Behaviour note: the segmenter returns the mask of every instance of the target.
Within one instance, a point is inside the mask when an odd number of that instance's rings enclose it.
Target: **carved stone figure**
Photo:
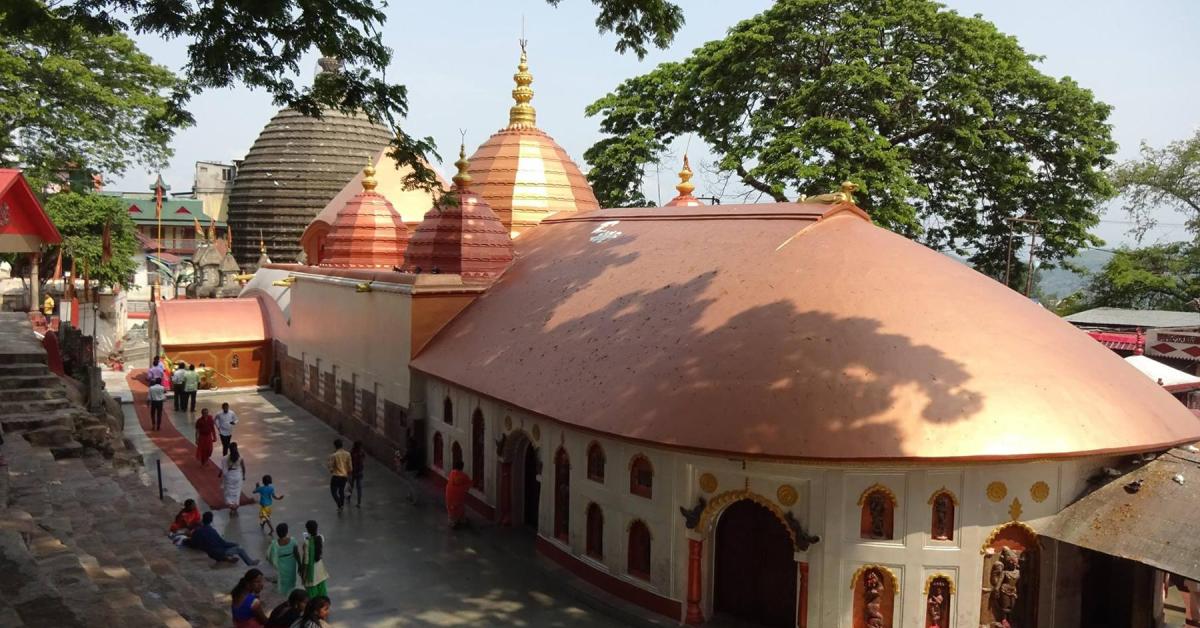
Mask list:
[[[885,519],[887,508],[886,498],[881,492],[875,492],[868,496],[868,510],[870,521],[870,529],[872,538],[885,538]]]
[[[881,609],[883,588],[883,581],[878,571],[871,569],[864,574],[864,616],[866,628],[885,628],[884,617]]]
[[[926,624],[927,628],[946,628],[949,611],[949,599],[947,581],[941,578],[935,578],[930,584],[927,602],[927,609]]]
[[[685,520],[685,525],[687,529],[695,529],[699,522],[701,515],[707,504],[706,500],[702,497],[698,497],[698,502],[693,508],[689,509],[681,506],[679,509]]]
[[[943,493],[935,498],[933,506],[933,515],[932,538],[939,540],[946,540],[951,538],[951,532],[953,524],[950,511],[951,505],[950,497]]]
[[[1010,621],[1016,607],[1018,596],[1018,584],[1020,577],[1020,554],[1015,550],[1005,547],[1000,550],[999,559],[992,565],[990,575],[990,583],[991,589],[989,603],[993,618],[992,628],[1015,628]]]
[[[240,292],[241,288],[235,277],[240,272],[236,262],[225,246],[218,246],[217,241],[211,238],[198,241],[196,250],[190,261],[194,269],[193,280],[185,289],[189,298],[223,298],[236,297]]]
[[[807,532],[796,518],[790,510],[785,513],[785,520],[795,537],[797,542],[797,549],[800,551],[807,551],[811,545],[821,541],[820,537],[816,535],[811,535]]]

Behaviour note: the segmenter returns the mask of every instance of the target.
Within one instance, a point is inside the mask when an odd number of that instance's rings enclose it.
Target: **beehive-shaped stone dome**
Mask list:
[[[276,262],[293,262],[299,260],[301,235],[312,220],[346,185],[368,160],[376,156],[391,141],[391,134],[384,126],[359,115],[349,115],[329,110],[319,120],[289,109],[284,109],[274,116],[257,138],[239,168],[230,196],[228,222],[235,234],[254,234],[261,233]],[[244,268],[253,268],[260,254],[258,243],[249,238],[234,240],[233,254]]]

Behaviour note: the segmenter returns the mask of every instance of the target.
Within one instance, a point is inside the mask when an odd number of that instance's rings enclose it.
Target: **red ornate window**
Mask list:
[[[956,497],[944,488],[935,492],[930,498],[928,502],[931,507],[931,531],[930,535],[933,540],[940,540],[944,541],[953,540],[955,525],[955,512],[957,504]]]
[[[894,515],[897,502],[895,497],[891,490],[879,484],[875,484],[867,488],[859,498],[858,504],[861,508],[860,529],[860,535],[862,539],[883,540],[889,540],[894,539]]]
[[[472,420],[472,476],[473,486],[478,489],[483,490],[485,473],[485,431],[484,418],[480,410],[476,408]]]
[[[434,432],[432,439],[433,447],[432,458],[434,467],[440,469],[444,467],[443,438],[440,432]]]
[[[443,421],[448,424],[453,424],[453,405],[448,395],[446,396],[443,403]]]
[[[554,536],[565,543],[569,538],[569,501],[570,495],[569,480],[570,466],[569,457],[565,449],[560,447],[556,453],[554,461],[555,465],[554,494]]]
[[[603,483],[605,474],[605,455],[603,450],[598,442],[593,441],[588,447],[587,454],[587,475],[588,479]]]
[[[453,441],[451,449],[452,457],[452,468],[463,465],[463,453],[460,445],[457,441]]]
[[[590,503],[587,508],[586,515],[586,554],[591,557],[598,560],[603,559],[603,514],[600,506],[595,503]]]
[[[630,492],[636,495],[648,498],[652,498],[653,476],[653,469],[651,463],[646,457],[639,454],[632,459],[630,470]]]
[[[640,520],[635,520],[630,526],[628,536],[628,553],[627,570],[630,575],[646,580],[650,580],[651,560],[651,534],[645,523]]]

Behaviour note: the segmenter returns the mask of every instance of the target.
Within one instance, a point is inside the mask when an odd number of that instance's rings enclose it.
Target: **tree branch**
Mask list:
[[[770,196],[777,202],[790,202],[781,192],[778,192],[768,184],[754,177],[745,169],[744,165],[739,163],[736,168],[736,172],[745,184],[761,192]]]

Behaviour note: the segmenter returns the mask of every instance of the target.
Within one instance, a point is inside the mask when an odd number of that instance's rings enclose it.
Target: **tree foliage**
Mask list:
[[[1067,301],[1064,313],[1099,307],[1114,307],[1140,309],[1182,310],[1189,311],[1193,308],[1192,301],[1200,296],[1200,246],[1193,242],[1177,242],[1140,248],[1125,248],[1117,250],[1111,260],[1096,274],[1092,277],[1084,290]]]
[[[38,38],[34,32],[18,38],[0,30],[0,166],[24,168],[36,188],[65,174],[78,175],[82,169],[120,175],[133,161],[158,165],[170,155],[169,143],[175,129],[190,123],[190,118],[178,116],[171,111],[171,93],[182,85],[168,69],[155,64],[123,34],[96,35],[77,27],[66,29],[53,38]],[[88,176],[75,176],[67,181],[84,182]]]
[[[1038,60],[984,19],[963,17],[930,0],[780,0],[770,9],[733,27],[724,39],[704,44],[682,62],[662,64],[646,75],[629,79],[588,108],[587,114],[601,116],[601,130],[608,135],[584,154],[592,168],[589,177],[601,202],[613,207],[646,204],[638,189],[646,165],[657,160],[676,137],[693,132],[713,149],[718,171],[780,202],[795,194],[827,193],[849,178],[863,187],[856,199],[878,224],[941,249],[967,256],[976,267],[998,278],[1004,274],[1009,229],[1006,218],[1028,215],[1041,220],[1038,259],[1053,262],[1098,239],[1087,232],[1099,219],[1093,207],[1113,192],[1103,173],[1115,148],[1106,119],[1111,109],[1071,80],[1046,77],[1033,64]]]
[[[45,204],[46,211],[63,237],[64,266],[75,261],[77,273],[82,277],[86,263],[91,279],[103,286],[119,285],[126,288],[131,285],[136,266],[133,256],[140,250],[135,233],[136,228],[125,207],[117,197],[89,193],[64,192],[49,196]],[[106,223],[110,228],[111,257],[107,262],[103,261],[103,231]],[[58,253],[58,247],[52,247],[43,256],[43,269],[55,261]],[[48,278],[48,273],[42,269],[42,279]]]
[[[1144,143],[1140,146],[1141,158],[1118,165],[1112,176],[1113,182],[1123,197],[1135,224],[1134,230],[1139,239],[1157,224],[1151,210],[1161,207],[1170,208],[1186,215],[1188,228],[1193,232],[1200,232],[1200,130],[1191,138],[1170,143],[1164,149],[1156,149]]]
[[[434,171],[421,159],[427,155],[437,156],[432,138],[415,138],[399,128],[397,121],[408,113],[406,87],[381,79],[392,58],[392,51],[382,43],[383,3],[379,0],[80,0],[46,4],[45,0],[6,0],[0,8],[0,37],[22,42],[67,42],[82,32],[94,37],[109,37],[131,31],[181,40],[188,53],[181,84],[171,91],[166,110],[153,118],[164,133],[191,121],[185,108],[190,96],[203,89],[229,87],[239,84],[268,91],[277,103],[317,117],[326,107],[344,112],[361,112],[396,131],[391,150],[399,165],[413,168],[408,184],[432,190],[439,188]],[[596,23],[602,31],[616,32],[618,50],[644,55],[647,45],[665,46],[683,23],[679,8],[667,0],[592,0],[601,9]],[[342,71],[306,87],[297,86],[290,76],[300,72],[299,62],[313,48],[342,62]],[[562,0],[546,0],[555,6]]]

